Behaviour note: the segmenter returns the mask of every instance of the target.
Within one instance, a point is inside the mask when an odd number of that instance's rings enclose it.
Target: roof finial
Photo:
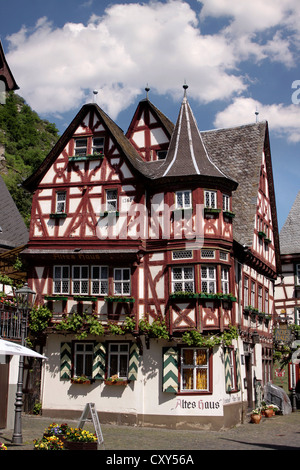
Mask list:
[[[98,93],[98,90],[93,90],[93,93],[94,97],[93,102],[96,103],[96,97]]]
[[[255,114],[256,116],[256,124],[258,121],[258,117],[259,113],[257,107],[256,108]]]
[[[149,85],[148,87],[148,82],[147,85],[145,89],[146,93],[146,97],[148,101],[148,94],[150,90]]]
[[[186,79],[183,86],[184,92],[184,98],[186,98],[186,94],[188,94],[186,92],[188,88],[188,85],[186,83]]]

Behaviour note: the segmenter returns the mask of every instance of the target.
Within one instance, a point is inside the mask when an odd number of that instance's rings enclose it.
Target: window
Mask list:
[[[88,266],[73,266],[72,273],[72,293],[75,294],[88,294],[89,292],[89,271]]]
[[[296,307],[295,310],[295,317],[294,322],[296,325],[300,325],[300,307]]]
[[[157,151],[157,159],[159,160],[163,160],[165,159],[167,154],[167,150],[161,150]]]
[[[173,251],[172,254],[172,258],[173,260],[182,259],[192,259],[193,257],[193,251],[191,250],[180,250],[176,251]]]
[[[300,264],[297,264],[296,267],[296,285],[299,286],[300,284]]]
[[[114,294],[119,295],[130,295],[130,269],[128,268],[115,268],[114,271]]]
[[[114,212],[117,211],[118,204],[117,206],[118,193],[117,189],[108,189],[110,190],[106,190],[106,211],[110,212]]]
[[[181,391],[208,391],[209,378],[208,376],[209,372],[208,363],[209,359],[209,355],[208,350],[204,349],[194,348],[183,348],[181,356],[181,385],[180,387]]]
[[[265,303],[264,301],[265,306],[264,308],[264,312],[267,313],[269,312],[269,294],[268,290],[265,290],[265,297],[264,299]]]
[[[255,282],[253,281],[251,281],[251,305],[252,307],[256,307],[256,297],[255,299],[256,289]]]
[[[74,376],[80,376],[84,375],[87,377],[92,377],[93,365],[93,343],[85,343],[81,342],[79,343],[75,343],[74,350]]]
[[[192,195],[190,190],[186,190],[184,191],[177,191],[175,195],[176,195],[176,209],[188,209],[192,207]]]
[[[120,378],[128,378],[128,371],[129,349],[129,343],[110,343],[108,350],[108,377],[112,377],[112,376],[116,375]]]
[[[219,256],[220,256],[220,260],[228,261],[228,253],[226,252],[220,251]]]
[[[66,193],[65,191],[61,191],[56,193],[56,213],[62,213],[66,212]]]
[[[69,266],[54,266],[53,277],[53,293],[56,294],[68,294],[69,292]]]
[[[102,155],[104,151],[104,138],[102,137],[95,137],[93,138],[92,147],[92,154],[95,155]]]
[[[248,277],[244,277],[244,307],[248,306],[249,304],[249,279]]]
[[[263,291],[262,286],[258,286],[258,309],[261,313],[263,309]]]
[[[223,194],[223,211],[230,211],[230,197],[227,195]]]
[[[192,267],[173,267],[172,270],[172,292],[194,292],[194,268]]]
[[[87,153],[87,138],[77,138],[79,139],[75,139],[75,146],[74,150],[75,156],[85,156]]]
[[[212,293],[216,293],[216,270],[215,266],[202,266],[201,269],[201,288],[202,292]]]
[[[108,267],[106,266],[92,266],[91,271],[91,293],[95,295],[104,295],[108,294]]]
[[[204,206],[207,208],[217,208],[217,193],[214,191],[205,191],[204,194]]]
[[[225,294],[229,294],[230,290],[229,289],[229,268],[225,267],[221,267],[221,278],[222,292]]]
[[[207,258],[214,259],[215,257],[215,250],[209,249],[201,249],[201,258]]]

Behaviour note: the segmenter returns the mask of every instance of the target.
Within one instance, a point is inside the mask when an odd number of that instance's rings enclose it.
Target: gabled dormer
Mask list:
[[[126,135],[130,142],[137,150],[146,162],[155,161],[162,161],[165,159],[170,140],[174,127],[173,123],[156,107],[151,102],[148,97],[139,103],[129,127]]]

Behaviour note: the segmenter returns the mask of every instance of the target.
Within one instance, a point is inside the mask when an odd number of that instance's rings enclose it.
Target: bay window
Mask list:
[[[217,192],[215,191],[204,191],[204,204],[205,208],[217,209]]]
[[[176,209],[190,209],[192,206],[192,195],[191,190],[186,190],[182,191],[177,191],[176,194]]]
[[[210,266],[201,266],[201,291],[206,293],[213,294],[217,292],[216,285],[216,266],[212,266],[208,265]]]

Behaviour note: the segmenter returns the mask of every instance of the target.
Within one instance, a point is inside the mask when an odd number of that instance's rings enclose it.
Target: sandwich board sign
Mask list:
[[[98,415],[95,408],[95,404],[93,403],[87,403],[78,422],[78,423],[77,427],[82,429],[86,421],[92,421],[94,426],[96,436],[97,436],[98,445],[99,447],[102,443],[104,446],[104,441],[98,416]]]

